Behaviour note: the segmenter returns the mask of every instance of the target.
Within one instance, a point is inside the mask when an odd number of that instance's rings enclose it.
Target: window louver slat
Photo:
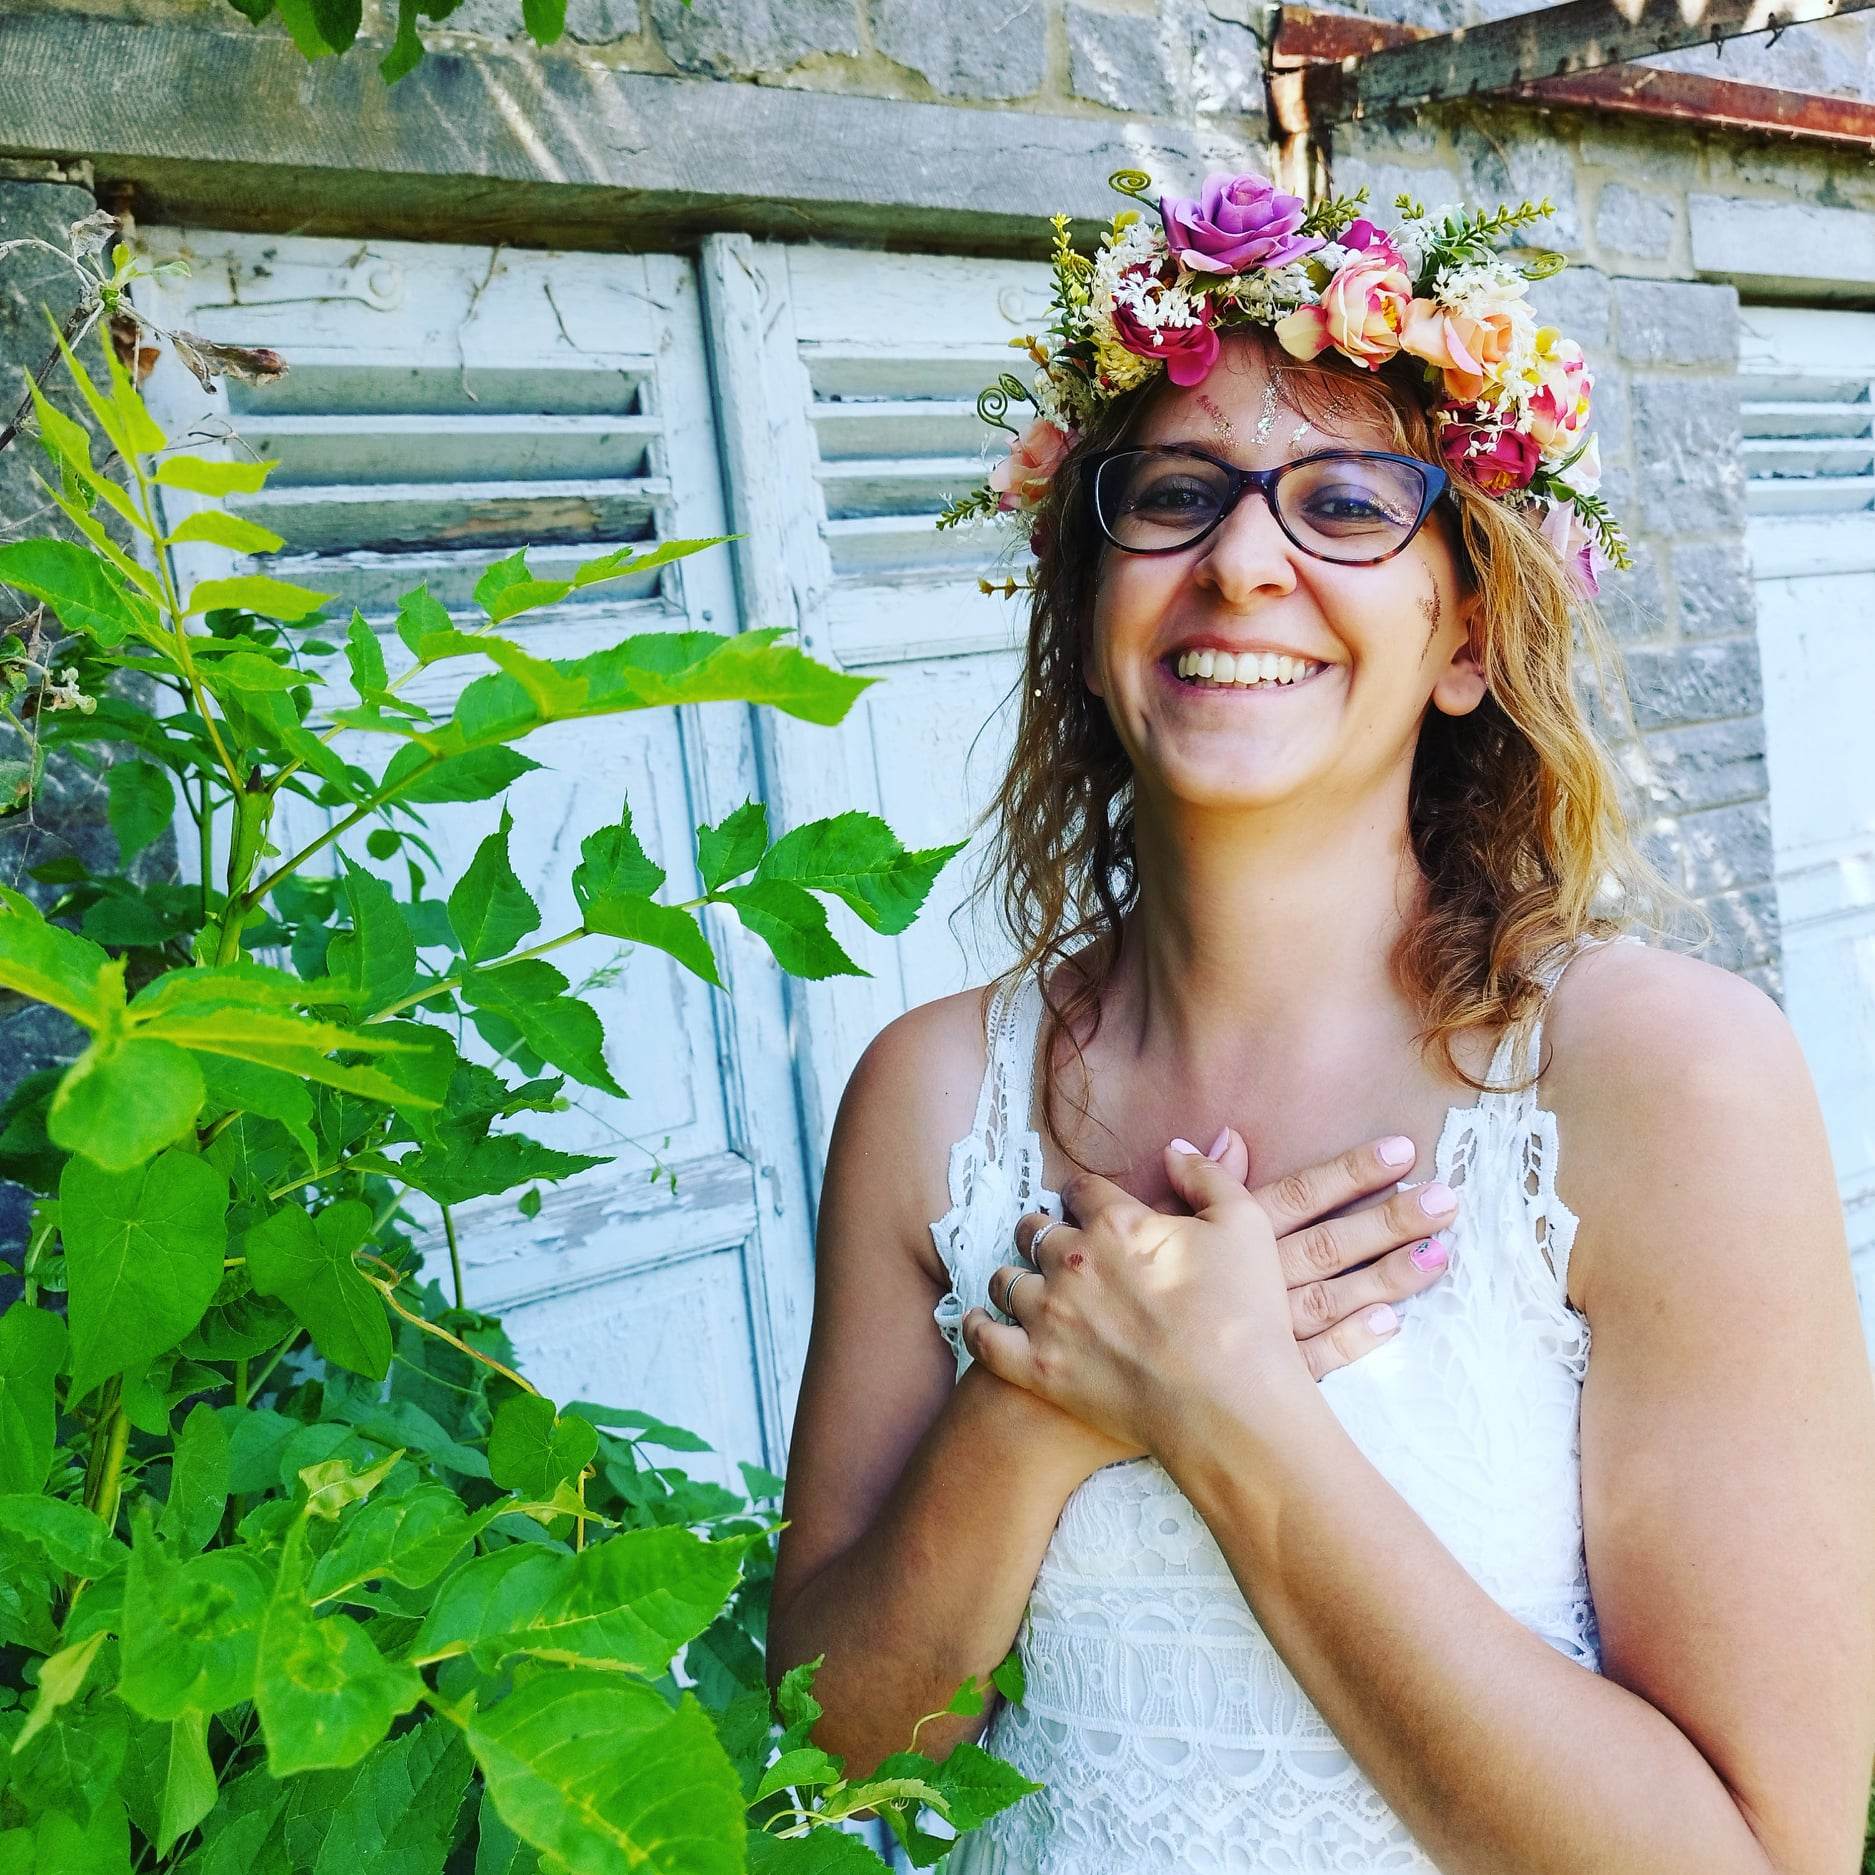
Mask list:
[[[1875,510],[1875,410],[1869,379],[1826,370],[1752,369],[1747,365],[1740,421],[1748,511],[1757,516],[1779,518],[1823,517]]]

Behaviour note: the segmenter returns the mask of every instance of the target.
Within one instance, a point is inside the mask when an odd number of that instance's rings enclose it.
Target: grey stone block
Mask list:
[[[1046,65],[1046,16],[1042,0],[948,0],[941,6],[926,0],[872,0],[873,42],[884,56],[920,75],[937,91],[948,96],[989,99],[1013,99],[1029,96],[1041,89]],[[675,4],[677,0],[655,0],[659,4]]]
[[[1430,157],[1438,151],[1440,142],[1438,128],[1417,111],[1378,118],[1368,118],[1334,126],[1334,153],[1337,166],[1344,160],[1389,161],[1402,157]]]
[[[1510,236],[1510,245],[1578,252],[1582,245],[1582,229],[1577,202],[1577,175],[1574,154],[1568,143],[1539,129],[1536,120],[1512,119],[1488,136],[1467,124],[1453,130],[1453,148],[1468,181],[1467,198],[1484,207],[1550,198],[1555,212]]]
[[[1764,884],[1774,878],[1775,864],[1769,800],[1761,798],[1683,817],[1677,825],[1688,862],[1690,889],[1700,897]]]
[[[1706,961],[1741,974],[1773,963],[1781,957],[1779,914],[1776,888],[1769,883],[1707,897],[1699,901],[1714,926],[1714,936],[1696,952]],[[1688,939],[1693,935],[1688,925],[1683,932]]]
[[[1708,644],[1684,644],[1661,647],[1635,647],[1624,652],[1637,727],[1644,731],[1729,718],[1760,717],[1763,704],[1762,680],[1756,639],[1745,638]]]
[[[1121,110],[1155,116],[1170,115],[1177,106],[1158,16],[1129,13],[1109,13],[1087,5],[1069,4],[1065,19],[1069,56],[1070,86],[1074,95]]]
[[[1351,196],[1362,185],[1368,189],[1366,207],[1381,223],[1392,220],[1394,199],[1402,193],[1411,196],[1429,209],[1463,200],[1465,192],[1456,174],[1448,167],[1419,168],[1378,158],[1363,158],[1344,161],[1337,155],[1334,172],[1335,193]]]
[[[1640,530],[1659,533],[1710,533],[1740,527],[1743,517],[1743,473],[1740,449],[1739,389],[1736,378],[1728,377],[1636,377],[1631,383],[1634,475],[1637,509],[1632,519]]]
[[[1267,104],[1261,43],[1248,23],[1222,18],[1212,8],[1193,4],[1180,8],[1163,0],[1167,19],[1177,25],[1188,63],[1184,81],[1192,111],[1199,116],[1226,116],[1252,120],[1245,127],[1246,134],[1260,136]]]
[[[656,33],[671,61],[682,70],[718,78],[741,78],[783,72],[815,53],[859,54],[861,45],[855,0],[690,0],[650,0]]]
[[[1596,242],[1603,248],[1637,258],[1663,260],[1671,253],[1679,225],[1679,206],[1671,199],[1637,191],[1615,181],[1604,185],[1597,200],[1594,228]]]
[[[1631,364],[1679,367],[1698,365],[1735,366],[1738,352],[1738,295],[1734,286],[1617,277],[1613,282],[1616,327],[1620,356]]]
[[[568,0],[565,31],[569,39],[588,44],[607,44],[637,35],[644,29],[640,0]],[[524,40],[528,39],[518,0],[464,0],[446,20],[448,31],[471,33],[492,39]]]
[[[1681,637],[1691,640],[1719,638],[1756,631],[1756,604],[1754,588],[1742,541],[1735,535],[1716,540],[1674,543],[1671,555]]]
[[[1593,370],[1598,360],[1608,355],[1611,333],[1612,297],[1607,276],[1588,266],[1572,265],[1557,274],[1530,284],[1529,302],[1545,322],[1552,323],[1582,345]]]
[[[1632,544],[1632,565],[1625,571],[1610,569],[1602,575],[1598,604],[1602,616],[1613,636],[1624,644],[1661,641],[1672,635],[1672,616],[1669,598],[1653,546],[1643,542]]]
[[[1769,788],[1762,717],[1752,716],[1658,731],[1644,736],[1639,750],[1643,770],[1637,789],[1648,811],[1679,815],[1764,795]]]

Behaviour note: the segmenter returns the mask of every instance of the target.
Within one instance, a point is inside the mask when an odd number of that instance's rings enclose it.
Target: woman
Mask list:
[[[993,853],[1021,965],[998,985],[912,1011],[872,1043],[841,1104],[822,1195],[816,1309],[793,1441],[770,1633],[771,1673],[821,1654],[817,1739],[859,1776],[1017,1644],[1027,1683],[1019,1703],[991,1700],[985,1744],[1043,1786],[968,1835],[949,1860],[958,1875],[1210,1875],[1211,1870],[1696,1871],[1703,1875],[1848,1875],[1857,1866],[1875,1736],[1875,1415],[1827,1142],[1803,1056],[1777,1005],[1744,980],[1623,930],[1672,908],[1623,829],[1608,763],[1580,716],[1569,669],[1578,588],[1623,545],[1595,490],[1581,352],[1531,319],[1519,282],[1549,261],[1493,258],[1499,219],[1407,211],[1391,231],[1241,176],[1116,224],[1091,260],[1058,244],[1055,344],[1036,343],[1038,419],[969,510],[1013,516],[1037,552],[1025,695]],[[946,1715],[918,1735],[937,1756],[984,1721]]]

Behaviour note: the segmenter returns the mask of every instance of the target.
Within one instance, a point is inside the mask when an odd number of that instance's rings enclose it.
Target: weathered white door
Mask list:
[[[933,527],[944,500],[978,483],[999,451],[975,409],[976,394],[1002,372],[1033,369],[1008,343],[1047,319],[1049,277],[1045,264],[762,243],[725,235],[706,242],[702,262],[711,339],[725,411],[740,427],[725,434],[734,524],[746,534],[737,563],[750,623],[797,624],[811,650],[851,671],[879,679],[836,735],[807,737],[785,722],[762,723],[772,786],[790,823],[851,805],[879,811],[910,845],[962,838],[994,788],[1008,752],[1027,601],[979,592],[979,574],[1024,576],[1022,564],[998,564],[994,531]],[[980,850],[975,844],[941,874],[923,917],[903,939],[880,941],[847,917],[838,933],[873,980],[790,988],[801,1014],[798,1065],[815,1181],[841,1091],[866,1041],[903,1009],[984,979],[1007,960],[991,916],[969,917],[962,905]]]
[[[1745,307],[1741,313],[1744,447],[1748,474],[1749,544],[1755,575],[1787,1011],[1802,1041],[1825,1109],[1860,1284],[1865,1328],[1875,1351],[1875,744],[1869,726],[1875,688],[1875,314],[1784,307]]]
[[[191,276],[161,282],[151,310],[166,325],[283,353],[291,370],[275,384],[208,392],[166,355],[145,388],[173,438],[279,460],[265,493],[235,504],[288,540],[269,569],[357,604],[383,634],[392,671],[408,660],[388,627],[396,596],[421,582],[467,622],[479,570],[521,544],[547,575],[615,545],[726,532],[695,267],[673,256],[577,254],[148,229],[143,238],[159,258],[185,258]],[[589,940],[554,959],[572,976],[613,968],[591,997],[606,1023],[609,1061],[630,1102],[568,1084],[577,1106],[527,1128],[563,1148],[613,1154],[616,1162],[550,1191],[532,1221],[505,1200],[484,1200],[458,1213],[470,1302],[503,1313],[530,1374],[552,1395],[644,1409],[697,1430],[717,1448],[692,1468],[738,1488],[737,1459],[780,1467],[808,1324],[812,1264],[803,1161],[779,982],[764,952],[733,926],[712,931],[731,997],[712,991],[661,954]],[[542,905],[542,937],[577,923],[568,882],[581,837],[630,805],[640,834],[681,895],[693,895],[692,830],[758,791],[750,713],[718,706],[564,726],[527,744],[546,767],[513,787],[514,863]],[[512,626],[543,655],[575,656],[642,630],[739,627],[731,563],[718,549]],[[495,818],[493,803],[425,810],[451,882]],[[411,694],[440,711],[470,674],[467,660],[437,667]],[[387,749],[357,740],[346,753],[380,766]],[[190,572],[225,571],[209,548]]]

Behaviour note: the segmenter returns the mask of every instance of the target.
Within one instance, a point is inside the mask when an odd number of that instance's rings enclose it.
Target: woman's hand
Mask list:
[[[1168,1146],[1167,1174],[1195,1215],[1184,1219],[1156,1212],[1105,1180],[1087,1174],[1067,1181],[1062,1198],[1073,1220],[1045,1231],[1042,1214],[1028,1214],[1016,1225],[1015,1246],[1025,1257],[1041,1233],[1034,1273],[1017,1285],[1012,1326],[972,1309],[962,1325],[972,1352],[989,1370],[1081,1422],[1086,1472],[1154,1450],[1155,1435],[1198,1407],[1328,1373],[1376,1347],[1393,1329],[1368,1317],[1377,1305],[1428,1287],[1445,1267],[1442,1253],[1428,1269],[1413,1261],[1431,1231],[1456,1215],[1455,1197],[1443,1186],[1422,1186],[1347,1217],[1316,1221],[1361,1196],[1396,1183],[1407,1165],[1386,1162],[1375,1141],[1250,1192],[1241,1183],[1248,1153],[1232,1131],[1215,1147],[1216,1160]],[[1012,1264],[994,1271],[988,1289],[999,1309],[1019,1268]],[[1429,1213],[1421,1198],[1446,1200]]]

